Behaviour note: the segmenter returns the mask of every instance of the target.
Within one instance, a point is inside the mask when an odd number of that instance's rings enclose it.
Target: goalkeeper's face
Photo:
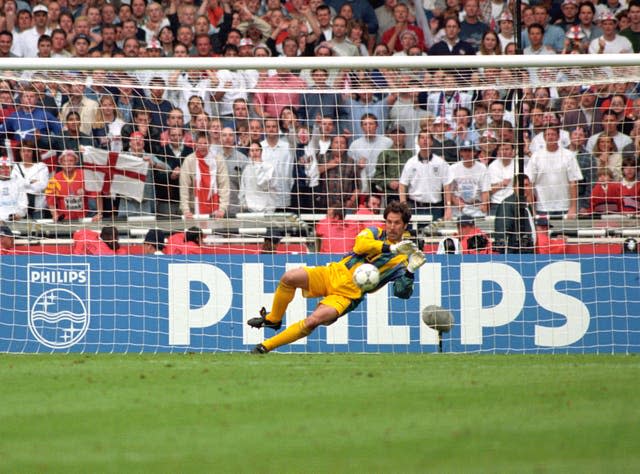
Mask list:
[[[406,229],[407,225],[403,222],[401,213],[389,212],[387,215],[385,222],[385,228],[388,240],[392,242],[398,242],[402,240],[403,233]]]

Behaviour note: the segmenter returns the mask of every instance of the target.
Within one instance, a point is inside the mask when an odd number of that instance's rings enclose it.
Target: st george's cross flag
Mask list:
[[[89,146],[85,146],[82,152],[86,190],[113,196],[120,195],[141,202],[143,198],[144,188],[149,164],[143,158],[124,153],[108,151]]]

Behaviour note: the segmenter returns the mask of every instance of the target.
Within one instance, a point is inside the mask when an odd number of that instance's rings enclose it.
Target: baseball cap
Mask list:
[[[434,125],[444,124],[449,125],[449,123],[446,118],[442,116],[439,116],[434,119],[433,124]]]
[[[0,236],[14,237],[14,235],[12,231],[9,226],[5,225],[0,225]]]
[[[137,131],[135,131],[131,133],[130,138],[144,138],[144,136],[141,132]]]
[[[162,49],[162,47],[160,43],[157,39],[153,39],[147,44],[146,48],[147,50],[154,49]]]
[[[565,34],[566,38],[573,40],[581,40],[585,38],[585,33],[584,33],[579,25],[574,25],[569,28]]]
[[[260,49],[264,50],[268,55],[268,56],[272,56],[272,52],[270,48],[264,44],[260,43],[253,48],[253,53],[255,56],[256,51]]]
[[[498,22],[504,21],[508,21],[513,22],[513,17],[511,13],[507,11],[503,11],[499,16],[498,18]]]
[[[414,37],[417,41],[418,37],[417,34],[413,31],[409,29],[406,29],[402,31],[399,37],[400,37],[401,40],[405,35],[410,35]]]
[[[10,157],[6,156],[0,156],[0,166],[12,166],[13,163]]]
[[[601,12],[598,18],[599,23],[600,22],[607,21],[613,21],[617,23],[618,21],[616,17],[613,12],[612,12],[608,10]]]
[[[464,140],[458,147],[459,150],[468,149],[474,149],[475,147],[472,141],[468,140]]]
[[[406,133],[406,130],[404,126],[396,123],[392,123],[387,127],[386,132],[388,134]]]
[[[37,4],[39,5],[34,6],[32,10],[33,15],[34,14],[40,12],[48,13],[48,7],[42,4]]]
[[[536,226],[543,226],[551,228],[554,226],[550,225],[548,218],[544,217],[538,217],[540,218],[536,218],[534,222]]]
[[[91,41],[90,39],[87,35],[83,34],[80,34],[76,35],[73,41],[74,45],[79,39],[83,39],[89,43],[90,45]]]
[[[242,38],[239,43],[239,47],[247,46],[252,47],[254,46],[253,41],[249,38]]]
[[[77,153],[73,150],[69,149],[65,149],[67,150],[64,150],[60,153],[59,158],[62,158],[63,156],[70,155],[76,158],[78,158],[78,157]]]
[[[162,230],[158,229],[150,229],[145,236],[144,243],[147,243],[153,245],[160,250],[164,249],[165,234]]]
[[[562,6],[567,5],[568,5],[572,4],[576,6],[578,5],[578,1],[576,0],[563,0],[562,2]]]
[[[475,218],[469,215],[463,214],[457,218],[457,225],[461,226],[466,225],[475,225]]]

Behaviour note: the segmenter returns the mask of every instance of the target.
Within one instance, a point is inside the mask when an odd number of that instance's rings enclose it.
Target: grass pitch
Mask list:
[[[290,355],[206,354],[200,355],[0,355],[0,472],[270,472],[496,472],[582,472],[640,473],[640,356],[402,355]]]

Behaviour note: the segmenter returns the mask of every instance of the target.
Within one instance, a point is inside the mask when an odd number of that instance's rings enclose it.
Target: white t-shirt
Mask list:
[[[442,202],[443,198],[442,192],[445,185],[449,183],[451,179],[450,172],[451,166],[439,156],[435,155],[428,161],[419,159],[418,154],[409,159],[403,168],[399,181],[399,183],[407,187],[407,194],[410,199],[422,203],[437,203]]]
[[[599,43],[601,37],[605,42],[605,46],[603,52],[601,53],[608,54],[633,53],[633,47],[630,41],[626,37],[616,34],[615,38],[611,41],[606,40],[602,36],[591,41],[588,50],[589,54],[596,54],[600,53],[600,47]]]
[[[482,194],[490,191],[491,186],[489,174],[486,166],[482,163],[478,161],[474,161],[473,166],[467,168],[461,160],[451,166],[451,182],[452,186],[451,190],[453,194],[464,201],[465,205],[462,213],[475,216],[480,216],[484,214],[481,206],[482,200]]]
[[[253,212],[273,212],[276,208],[276,194],[273,189],[274,179],[274,168],[271,163],[259,162],[253,161],[246,165],[242,173],[239,192],[239,199],[243,209]]]
[[[510,160],[509,164],[505,166],[502,159],[495,159],[488,167],[491,184],[492,185],[503,182],[506,179],[511,179],[510,184],[506,187],[502,188],[491,194],[490,202],[494,204],[499,204],[507,197],[513,194],[513,179],[515,172],[515,164],[513,159]]]
[[[569,183],[583,179],[583,177],[574,153],[564,148],[560,148],[554,152],[546,150],[533,153],[525,169],[526,173],[535,189],[536,195],[536,210],[543,212],[567,212],[570,204]]]
[[[348,152],[348,156],[357,164],[362,158],[366,159],[366,164],[360,173],[360,184],[362,192],[365,193],[369,191],[369,183],[375,174],[378,157],[381,152],[390,148],[393,143],[391,139],[382,135],[376,135],[370,138],[364,137],[359,138],[353,141],[349,147]]]

